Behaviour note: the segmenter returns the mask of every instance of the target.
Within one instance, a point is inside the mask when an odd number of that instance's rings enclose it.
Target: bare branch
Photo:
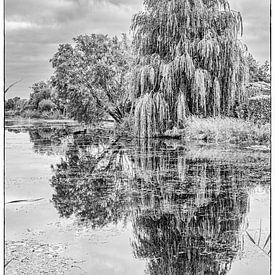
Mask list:
[[[6,94],[10,88],[11,88],[15,85],[22,81],[22,79],[14,82],[5,89],[4,92]]]

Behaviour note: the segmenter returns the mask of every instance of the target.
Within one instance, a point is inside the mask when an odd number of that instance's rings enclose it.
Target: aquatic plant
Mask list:
[[[135,69],[133,76],[131,96],[135,106],[136,133],[141,137],[150,137],[156,134],[163,134],[167,129],[171,129],[175,126],[179,127],[189,114],[205,116],[233,115],[236,106],[242,103],[246,96],[245,85],[247,81],[248,73],[246,58],[246,47],[238,40],[238,36],[242,34],[242,18],[239,12],[232,11],[226,0],[211,1],[207,0],[202,1],[178,0],[144,0],[144,10],[134,16],[132,26],[134,38],[133,43],[137,57],[135,61]]]

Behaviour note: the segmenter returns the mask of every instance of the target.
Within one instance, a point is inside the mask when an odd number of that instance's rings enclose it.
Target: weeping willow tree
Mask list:
[[[218,116],[222,115],[229,116],[234,114],[235,107],[244,101],[246,96],[245,87],[248,76],[246,56],[247,50],[238,38],[243,32],[241,13],[231,10],[227,0],[144,0],[144,10],[134,16],[131,28],[134,36],[133,43],[137,57],[135,63],[132,94],[135,104],[135,128],[139,136],[144,137],[159,135],[175,126],[180,128],[188,115],[213,116]]]

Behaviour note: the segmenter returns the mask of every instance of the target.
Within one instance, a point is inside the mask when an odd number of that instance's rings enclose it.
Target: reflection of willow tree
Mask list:
[[[116,141],[109,145],[108,138],[95,141],[89,139],[85,142],[75,139],[69,147],[65,159],[56,167],[52,182],[55,192],[53,201],[61,216],[68,217],[74,215],[84,221],[89,221],[93,227],[99,227],[128,218],[132,220],[134,236],[133,245],[134,253],[137,257],[148,259],[148,274],[225,274],[241,245],[241,229],[244,224],[244,218],[247,211],[248,201],[247,187],[252,173],[256,172],[259,177],[259,170],[256,170],[250,152],[250,163],[244,163],[248,160],[247,155],[236,154],[235,159],[233,153],[217,151],[216,157],[210,156],[208,152],[188,151],[182,147],[178,147],[156,141],[145,146],[122,140]]]
[[[206,158],[194,160],[189,152],[183,153],[181,148],[170,150],[166,147],[162,147],[158,144],[144,150],[137,159],[139,180],[136,181],[135,190],[140,190],[135,199],[136,210],[133,214],[133,225],[135,238],[133,245],[135,255],[140,258],[148,259],[148,274],[225,274],[241,245],[241,240],[239,232],[244,221],[244,217],[247,211],[248,196],[241,182],[244,180],[243,169],[239,169],[231,164],[212,161]]]
[[[153,154],[143,157],[139,160],[142,168],[139,174],[144,176],[146,171],[146,179],[141,179],[138,188],[143,185],[144,194],[139,195],[137,205],[139,205],[133,217],[135,239],[133,246],[136,256],[142,258],[149,259],[148,268],[148,274],[225,274],[228,269],[241,244],[239,233],[240,228],[247,210],[247,195],[244,189],[239,186],[242,171],[236,169],[231,165],[213,163],[208,159],[194,160],[185,158],[179,154],[163,150],[163,154],[159,155]],[[151,183],[159,187],[152,192],[147,192]],[[152,163],[159,163],[157,169],[151,167]]]

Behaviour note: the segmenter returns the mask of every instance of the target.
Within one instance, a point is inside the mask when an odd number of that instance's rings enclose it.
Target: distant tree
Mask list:
[[[233,115],[235,107],[245,99],[245,86],[248,76],[248,71],[246,59],[246,49],[238,38],[242,31],[242,19],[240,13],[231,10],[227,0],[201,0],[197,1],[181,0],[144,0],[144,6],[145,10],[134,16],[132,27],[134,38],[133,43],[137,56],[135,64],[136,68],[133,78],[133,97],[136,98],[135,118],[137,134],[144,137],[161,134],[170,128],[181,125],[188,114],[207,116]]]
[[[46,100],[51,98],[51,89],[49,85],[49,84],[44,81],[39,81],[41,82],[34,83],[31,88],[32,91],[31,91],[29,103],[31,109],[38,110],[39,108],[39,104],[42,100]]]
[[[28,103],[28,100],[26,99],[22,99],[19,97],[13,97],[15,98],[11,98],[6,101],[5,102],[5,110],[24,111],[23,110],[27,107]]]
[[[28,99],[21,99],[17,101],[16,105],[16,109],[21,112],[25,110],[27,108],[28,104]]]
[[[67,106],[69,116],[80,121],[91,123],[95,123],[103,119],[107,115],[112,117],[115,121],[120,122],[124,115],[127,99],[125,96],[127,89],[127,76],[130,69],[129,62],[130,58],[125,37],[121,41],[116,38],[109,38],[105,35],[99,35],[94,34],[90,35],[81,35],[73,39],[75,45],[67,44],[60,45],[58,50],[51,60],[54,69],[54,73],[51,79],[51,84],[56,90],[58,99],[61,100],[62,104]]]
[[[15,102],[14,98],[9,98],[11,99],[5,100],[5,110],[10,110],[15,109]]]
[[[270,63],[267,61],[265,61],[263,65],[260,65],[259,62],[256,61],[250,53],[247,59],[249,70],[249,82],[264,82],[269,83],[271,82],[270,71]]]
[[[62,115],[66,116],[67,105],[67,101],[62,98],[59,97],[58,93],[57,93],[55,88],[51,87],[53,88],[51,97],[51,101],[55,104],[57,110],[59,110]]]
[[[265,61],[265,63],[261,66],[259,68],[258,77],[259,81],[262,81],[268,83],[272,82],[271,81],[270,70],[270,65],[269,61]]]
[[[252,55],[253,54],[249,54],[247,58],[248,65],[249,71],[249,82],[256,82],[260,79],[258,77],[259,69],[259,64],[254,58]]]

